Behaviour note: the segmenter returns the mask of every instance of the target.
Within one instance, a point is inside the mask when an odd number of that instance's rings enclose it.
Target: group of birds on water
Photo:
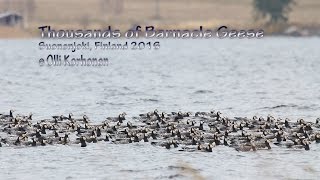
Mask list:
[[[14,111],[10,110],[9,114],[0,114],[0,147],[9,146],[24,146],[28,147],[52,145],[58,144],[67,145],[76,145],[80,147],[84,147],[99,142],[119,144],[125,144],[143,142],[168,149],[175,148],[180,151],[194,152],[195,151],[212,152],[215,146],[227,146],[233,148],[238,151],[255,151],[264,149],[269,150],[276,147],[310,150],[310,144],[315,144],[320,143],[320,118],[316,119],[316,122],[307,122],[302,119],[298,119],[295,123],[288,119],[275,118],[269,114],[266,118],[254,116],[253,118],[241,117],[230,118],[222,116],[221,111],[199,112],[194,113],[188,112],[175,112],[167,113],[156,110],[128,119],[126,117],[126,113],[122,113],[115,117],[108,117],[102,122],[98,123],[90,120],[86,114],[76,119],[71,112],[68,116],[53,116],[49,119],[44,119],[33,123],[32,114],[26,116],[22,115],[13,115]]]

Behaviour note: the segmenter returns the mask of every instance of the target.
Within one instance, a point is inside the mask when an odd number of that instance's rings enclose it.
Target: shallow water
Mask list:
[[[26,114],[33,111],[35,121],[53,115],[67,114],[72,111],[75,116],[87,114],[92,121],[100,122],[108,116],[115,116],[119,113],[125,111],[129,117],[155,109],[162,111],[208,111],[212,109],[219,110],[226,116],[247,116],[272,114],[277,117],[289,117],[294,121],[300,117],[313,122],[320,114],[320,67],[319,38],[282,38],[277,37],[257,40],[161,40],[161,49],[157,51],[99,51],[99,55],[109,57],[111,64],[107,67],[39,67],[38,59],[49,53],[37,50],[38,40],[0,40],[0,84],[1,88],[0,99],[0,111],[5,112],[10,108],[18,110],[14,113]],[[57,179],[118,179],[133,178],[140,179],[195,178],[199,176],[209,179],[229,179],[233,178],[250,179],[272,179],[276,178],[287,179],[303,178],[308,179],[316,179],[320,177],[319,155],[320,145],[312,144],[310,151],[292,151],[275,147],[270,151],[260,151],[253,153],[239,153],[230,148],[221,147],[215,148],[213,153],[190,153],[167,150],[147,144],[116,145],[100,143],[83,148],[76,146],[51,146],[32,148],[0,148],[1,159],[0,166],[0,179],[32,179],[36,178]],[[84,52],[89,55],[97,52]]]
[[[179,179],[229,179],[233,178],[240,179],[318,179],[320,171],[319,165],[320,161],[319,155],[320,146],[313,144],[311,151],[297,150],[291,150],[275,147],[270,151],[262,151],[244,153],[236,152],[233,148],[229,148],[222,146],[216,147],[212,153],[194,152],[180,152],[175,149],[169,150],[143,143],[119,145],[104,143],[97,143],[99,144],[90,145],[86,148],[80,148],[77,146],[65,146],[61,145],[31,148],[2,148],[1,151],[2,156],[1,161],[1,179],[94,179],[166,179],[170,178]]]

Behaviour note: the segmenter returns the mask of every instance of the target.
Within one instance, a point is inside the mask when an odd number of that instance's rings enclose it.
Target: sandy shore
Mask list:
[[[10,0],[11,4],[7,5],[5,0],[0,0],[0,12],[8,10],[21,14],[24,18],[23,26],[25,30],[21,30],[20,26],[15,28],[0,27],[0,38],[11,38],[38,37],[37,27],[45,25],[50,25],[58,29],[83,29],[104,28],[111,25],[120,29],[125,30],[135,25],[153,25],[157,27],[170,29],[175,28],[193,28],[201,25],[209,28],[213,28],[225,25],[237,28],[263,28],[269,33],[281,34],[290,27],[295,27],[290,29],[291,34],[296,35],[298,34],[291,31],[297,31],[304,35],[320,34],[320,22],[319,18],[320,12],[320,1],[316,0],[306,0],[297,2],[292,8],[292,12],[289,15],[289,25],[272,27],[264,27],[262,22],[255,21],[254,16],[254,11],[251,0],[235,1],[237,0],[214,0],[216,1],[204,0],[195,1],[187,0],[161,0],[158,5],[152,0],[137,0],[133,1],[129,0],[107,0],[109,1],[94,0],[83,2],[72,0],[65,1],[61,0],[52,1],[46,0],[34,0],[34,5],[28,8],[27,4],[25,0]],[[307,30],[307,33],[301,31]]]

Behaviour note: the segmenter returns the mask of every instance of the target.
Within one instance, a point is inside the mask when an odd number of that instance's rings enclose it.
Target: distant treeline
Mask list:
[[[288,20],[288,14],[291,10],[291,5],[294,4],[294,0],[254,0],[253,3],[255,10],[256,8],[257,15],[256,19],[257,18],[267,19],[268,23],[270,23],[287,22]]]

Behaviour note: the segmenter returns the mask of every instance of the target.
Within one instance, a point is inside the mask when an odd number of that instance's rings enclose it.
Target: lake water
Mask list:
[[[110,116],[114,116],[125,111],[129,118],[155,109],[168,112],[181,110],[194,112],[199,111],[219,110],[226,116],[265,116],[269,114],[283,118],[287,117],[294,121],[300,118],[314,122],[320,115],[320,65],[319,38],[294,38],[274,37],[270,38],[245,40],[214,39],[208,40],[160,40],[161,46],[160,50],[96,51],[77,51],[72,55],[100,56],[109,58],[109,67],[39,67],[38,60],[47,56],[51,52],[38,50],[38,43],[42,40],[0,40],[0,51],[0,112],[6,112],[14,108],[18,114],[34,113],[34,122],[41,119],[72,112],[76,116],[88,115],[92,121],[99,122]],[[262,151],[247,153],[240,153],[231,148],[221,147],[215,148],[213,153],[190,153],[168,150],[142,143],[123,145],[117,145],[100,143],[83,148],[76,146],[51,146],[32,148],[0,148],[1,159],[0,166],[0,179],[144,179],[234,179],[276,179],[318,179],[320,175],[320,145],[312,144],[310,151],[293,151],[275,147],[270,151]],[[70,54],[70,52],[56,51],[51,53]]]

